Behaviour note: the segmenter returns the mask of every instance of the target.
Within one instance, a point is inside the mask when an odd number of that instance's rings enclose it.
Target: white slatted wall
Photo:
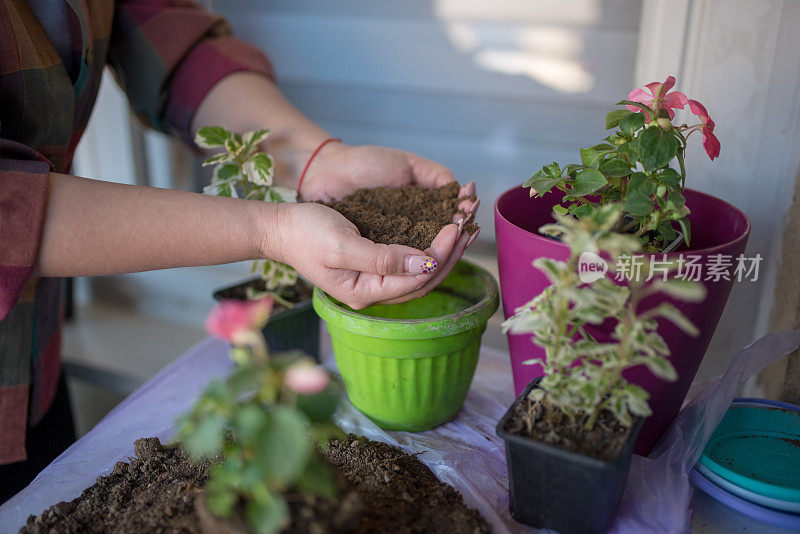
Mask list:
[[[333,134],[355,144],[380,144],[410,150],[448,165],[462,182],[475,179],[484,202],[479,215],[484,239],[493,238],[491,205],[500,192],[527,179],[540,166],[551,161],[568,162],[576,159],[578,147],[594,144],[604,135],[603,118],[610,104],[626,96],[632,85],[641,4],[640,0],[417,0],[397,2],[361,0],[216,0],[211,7],[228,18],[238,35],[265,50],[274,62],[281,87],[294,104]]]

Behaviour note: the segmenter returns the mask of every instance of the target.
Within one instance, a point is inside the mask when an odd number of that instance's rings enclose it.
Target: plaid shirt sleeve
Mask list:
[[[147,124],[154,128],[172,133],[191,143],[190,123],[195,111],[211,88],[226,76],[239,71],[259,72],[269,77],[273,76],[271,64],[265,55],[256,48],[232,37],[230,28],[224,19],[207,11],[191,0],[117,0],[109,52],[109,61],[135,112]]]
[[[19,143],[0,138],[0,322],[7,316],[18,300],[21,292],[34,270],[45,216],[49,172],[51,168],[48,161],[32,149]]]

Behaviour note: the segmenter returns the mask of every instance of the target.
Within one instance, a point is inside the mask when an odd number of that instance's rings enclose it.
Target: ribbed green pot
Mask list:
[[[313,300],[314,308],[322,319],[326,321],[337,363],[351,401],[355,406],[383,429],[413,431],[427,430],[454,418],[461,409],[477,365],[481,338],[488,320],[498,308],[498,289],[494,278],[486,270],[462,260],[442,283],[427,296],[406,303],[391,305],[378,305],[355,311],[315,288]]]

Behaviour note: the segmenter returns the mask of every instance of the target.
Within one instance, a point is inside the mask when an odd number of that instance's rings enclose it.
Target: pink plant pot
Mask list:
[[[692,230],[691,248],[667,254],[668,259],[680,254],[701,256],[698,262],[703,266],[701,281],[707,289],[707,298],[701,303],[680,302],[663,295],[654,295],[642,301],[639,309],[643,311],[666,301],[676,306],[699,328],[699,336],[691,337],[669,322],[662,319],[658,331],[670,348],[672,362],[678,373],[678,381],[668,382],[654,376],[642,366],[631,369],[624,374],[628,380],[641,386],[651,394],[650,403],[653,414],[645,421],[634,449],[637,454],[647,455],[677,414],[708,347],[726,304],[733,282],[737,256],[744,253],[750,230],[750,221],[742,211],[728,203],[705,193],[687,189],[685,193]],[[495,203],[495,221],[500,282],[505,318],[510,317],[518,307],[526,303],[549,285],[549,280],[531,264],[538,257],[549,257],[563,261],[569,257],[569,248],[562,243],[542,236],[536,232],[540,226],[552,222],[552,208],[563,196],[559,191],[540,198],[530,198],[527,188],[515,187],[502,194]],[[544,358],[544,349],[534,344],[530,335],[509,335],[508,339],[516,395],[520,393],[532,379],[542,375],[542,366],[522,364],[526,360],[537,357]],[[710,256],[720,254],[731,257],[730,279],[705,280]],[[589,331],[601,341],[608,341],[614,325],[609,321]]]

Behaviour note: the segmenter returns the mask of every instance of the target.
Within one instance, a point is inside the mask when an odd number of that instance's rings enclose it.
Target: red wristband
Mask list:
[[[298,196],[300,193],[300,189],[307,171],[310,165],[314,159],[324,146],[331,142],[341,142],[342,140],[338,138],[328,138],[323,141],[314,151],[307,162],[301,174],[298,183],[297,190]]]

